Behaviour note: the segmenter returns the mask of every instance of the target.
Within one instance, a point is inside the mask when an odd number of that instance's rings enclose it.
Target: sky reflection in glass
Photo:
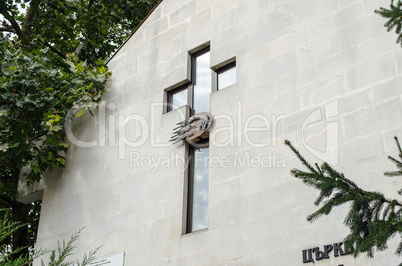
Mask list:
[[[194,104],[193,108],[196,114],[202,112],[209,112],[210,106],[211,82],[210,57],[210,52],[207,52],[195,58],[196,73],[195,73],[194,96]]]
[[[208,166],[209,148],[204,148],[194,151],[194,163],[193,167],[194,171],[193,187],[192,218],[192,225],[191,232],[204,229],[208,227],[208,194],[209,190],[208,177]]]
[[[172,94],[171,97],[171,110],[174,110],[178,108],[187,104],[187,96],[188,90],[186,89],[182,89],[184,90],[181,90]]]
[[[229,86],[236,83],[236,67],[232,67],[232,68],[226,70],[218,74],[218,90],[220,90]]]

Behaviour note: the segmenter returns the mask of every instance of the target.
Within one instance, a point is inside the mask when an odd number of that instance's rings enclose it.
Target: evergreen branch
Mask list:
[[[384,173],[384,175],[389,176],[398,176],[402,175],[402,167],[402,161],[400,161],[391,156],[388,156],[388,159],[395,163],[398,169],[401,169],[401,170],[395,171],[389,171]],[[402,158],[402,149],[399,141],[397,137],[396,136],[394,137],[399,153],[398,157]],[[400,191],[402,191],[401,189],[398,193],[401,194]]]
[[[397,233],[402,234],[402,224],[400,220],[402,213],[402,203],[395,199],[388,199],[382,194],[378,192],[368,191],[363,190],[354,182],[335,170],[327,163],[323,163],[320,168],[316,163],[317,171],[312,167],[287,139],[284,143],[289,146],[300,160],[308,168],[308,172],[297,169],[293,169],[291,172],[293,176],[301,180],[308,185],[318,189],[320,193],[314,203],[317,205],[323,204],[320,208],[306,218],[309,221],[314,221],[323,215],[328,215],[334,207],[349,204],[349,211],[345,217],[344,224],[350,229],[350,233],[345,239],[345,245],[355,245],[354,256],[365,253],[371,258],[374,253],[374,247],[378,250],[383,250],[387,248],[387,241]],[[399,161],[391,157],[393,161],[399,169],[402,165]],[[401,158],[402,152],[397,138],[395,137]],[[402,243],[395,253],[402,254]],[[393,172],[386,172],[402,175],[400,170]],[[402,189],[398,193],[402,194]]]
[[[58,248],[51,251],[50,261],[51,261],[50,265],[55,265],[53,266],[60,265],[64,265],[61,263],[65,263],[66,258],[71,255],[75,247],[73,246],[74,242],[78,239],[80,234],[83,229],[83,228],[73,234],[67,244],[66,244],[64,240],[63,241],[61,246],[59,242],[58,243]],[[57,250],[58,256],[56,256],[56,250]],[[71,263],[69,263],[65,265],[69,265]]]
[[[402,160],[402,149],[398,139],[395,135],[394,138],[395,142],[396,140],[396,144],[398,148],[399,154],[399,156]]]
[[[389,9],[381,7],[380,8],[379,10],[375,10],[375,14],[376,13],[389,20],[383,25],[387,28],[387,31],[391,31],[395,28],[395,31],[398,35],[397,40],[396,42],[401,44],[402,46],[402,32],[401,34],[402,26],[402,10],[401,1],[398,1],[395,5],[393,0],[392,0]]]
[[[402,164],[402,162],[396,159],[391,156],[388,156],[388,160],[389,159],[394,162],[394,163],[398,165],[401,164]]]
[[[402,170],[399,171],[385,172],[384,175],[391,176],[398,176],[402,175]]]
[[[84,254],[84,256],[81,263],[77,259],[75,262],[67,261],[67,257],[73,254],[74,247],[73,245],[75,241],[77,241],[81,232],[85,228],[82,228],[76,232],[72,235],[67,243],[63,240],[62,244],[58,241],[57,247],[51,250],[40,250],[34,253],[32,260],[37,258],[45,253],[50,252],[48,266],[65,266],[69,265],[84,266],[88,265],[95,260],[95,255],[102,246],[99,247],[94,250],[89,252],[88,254]],[[42,258],[41,261],[41,265],[44,266],[46,265]]]
[[[285,140],[285,144],[290,147],[290,148],[296,155],[299,159],[311,172],[316,173],[317,173],[315,169],[309,164],[299,152],[291,143],[289,140]],[[317,166],[319,169],[318,165]],[[320,170],[319,172],[321,172]]]
[[[102,246],[100,246],[94,250],[89,252],[87,256],[87,254],[85,254],[83,259],[81,263],[77,260],[76,262],[77,266],[85,266],[89,264],[95,260],[95,255],[99,250]]]
[[[402,242],[400,242],[396,251],[396,252],[399,256],[402,252]]]

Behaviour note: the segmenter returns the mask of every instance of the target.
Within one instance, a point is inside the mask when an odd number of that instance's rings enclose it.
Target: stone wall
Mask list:
[[[287,138],[312,162],[328,161],[364,188],[378,190],[393,198],[401,185],[398,178],[382,177],[383,172],[395,168],[387,159],[387,155],[398,155],[393,139],[394,135],[402,136],[400,83],[402,79],[402,49],[395,43],[396,34],[387,32],[383,25],[385,20],[373,12],[375,8],[389,5],[389,0],[164,0],[108,64],[112,75],[102,105],[93,117],[87,115],[73,121],[72,134],[80,142],[69,150],[66,168],[49,174],[46,179],[38,239],[39,247],[52,247],[58,239],[68,238],[74,231],[86,226],[77,244],[76,256],[80,257],[84,252],[102,245],[99,256],[125,251],[125,265],[303,265],[302,250],[340,242],[349,232],[342,223],[347,208],[341,208],[313,223],[306,222],[306,216],[316,209],[313,204],[318,192],[290,176],[290,168],[301,168],[299,161],[282,142]],[[183,235],[186,170],[177,158],[186,158],[185,145],[167,143],[175,124],[188,116],[188,107],[164,114],[161,104],[166,100],[166,90],[190,80],[189,52],[205,44],[210,44],[212,69],[235,56],[237,67],[237,83],[211,95],[211,113],[215,117],[210,140],[210,156],[218,157],[218,163],[209,168],[209,230]],[[393,265],[398,263],[393,242],[389,251],[376,254],[375,258],[344,256],[317,261],[315,265]],[[159,158],[178,163],[157,167],[155,160]],[[222,158],[229,158],[229,164],[220,164]]]

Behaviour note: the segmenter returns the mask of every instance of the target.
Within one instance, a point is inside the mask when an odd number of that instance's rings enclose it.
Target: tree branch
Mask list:
[[[26,15],[24,24],[25,32],[29,37],[32,33],[32,27],[37,17],[37,16],[39,9],[39,5],[41,0],[32,0],[29,8]]]
[[[14,29],[12,28],[0,27],[0,32],[5,32],[16,33]]]
[[[12,26],[15,32],[20,40],[25,40],[27,39],[25,33],[22,31],[20,26],[13,16],[8,13],[8,11],[7,7],[4,2],[5,1],[0,1],[0,15],[1,13],[4,17],[4,18],[8,20]]]
[[[40,42],[49,48],[55,53],[59,56],[63,58],[64,59],[66,59],[66,56],[59,51],[51,45],[48,43],[40,39],[39,40]]]
[[[49,131],[45,131],[35,136],[30,138],[29,141],[32,141],[37,139],[47,134],[48,132]]]
[[[389,204],[393,203],[391,202],[396,202],[396,206],[402,207],[402,203],[397,200],[391,200],[384,197],[383,196],[383,201]],[[372,198],[370,197],[376,196],[371,192],[363,190],[361,190],[360,193],[366,196]]]

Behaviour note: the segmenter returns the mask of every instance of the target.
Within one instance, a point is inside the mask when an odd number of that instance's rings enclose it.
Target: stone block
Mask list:
[[[209,7],[201,11],[198,11],[195,15],[190,18],[190,27],[193,28],[206,23],[212,20],[212,12],[211,7]]]
[[[232,2],[223,0],[224,1],[220,0],[221,1],[214,1],[214,2],[212,6],[212,13],[214,17],[218,16],[224,13],[229,10],[234,8],[234,6]]]
[[[297,70],[298,68],[298,60],[296,51],[292,51],[290,52],[282,55],[265,61],[262,66],[262,67],[266,72],[266,78],[271,79],[269,80],[277,79],[285,75],[286,74],[291,73]]]
[[[169,15],[176,12],[188,4],[192,4],[190,3],[195,1],[189,0],[184,0],[179,3],[177,2],[162,3],[162,9],[156,10],[157,11],[162,12],[162,14],[167,15]]]
[[[377,120],[377,110],[372,107],[367,108],[362,105],[356,112],[346,115],[342,118],[342,122],[344,126],[343,132],[346,142],[363,136],[372,134],[379,131],[381,129],[380,125],[380,121]]]
[[[270,48],[272,56],[275,57],[291,51],[300,47],[306,46],[309,39],[308,38],[308,33],[306,28],[302,28],[285,35],[281,38],[277,39],[270,43]]]
[[[365,61],[358,65],[352,68],[346,72],[346,76],[349,88],[353,90],[363,88],[377,83],[381,83],[396,76],[396,70],[392,53],[386,53],[381,55]]]
[[[196,1],[196,8],[197,12],[203,11],[205,9],[210,8],[213,4],[217,2],[216,0],[205,0],[201,1]]]
[[[340,97],[347,89],[346,79],[344,74],[337,73],[324,77],[317,81],[307,85],[301,88],[301,95],[302,107],[307,107],[320,106],[331,101],[333,101]]]
[[[341,45],[343,49],[348,49],[363,43],[380,35],[384,35],[384,23],[380,16],[376,15],[370,15],[350,24],[346,27],[341,29],[336,32],[337,38],[341,41]]]
[[[311,42],[306,44],[305,46],[301,46],[297,48],[298,60],[299,65],[302,66],[315,63],[315,61],[319,61],[325,58],[329,58],[337,54],[342,50],[341,45],[335,34],[329,33],[319,38],[315,39]]]
[[[384,149],[381,135],[378,133],[373,133],[375,134],[368,135],[361,138],[356,139],[345,144],[340,146],[339,150],[340,156],[339,155],[340,161],[340,165],[347,165],[355,163],[359,161],[373,157],[384,153]]]
[[[395,41],[395,36],[386,31],[384,31],[385,32],[376,37],[369,40],[361,45],[359,51],[359,57],[363,60],[366,58],[373,58],[382,54],[392,51],[397,53],[400,49],[400,47]]]
[[[190,3],[184,4],[179,8],[176,10],[171,12],[168,17],[169,17],[168,21],[170,26],[175,26],[173,25],[179,24],[187,20],[192,17],[195,14],[196,10],[196,3],[195,1],[191,1]]]
[[[265,24],[261,29],[262,30],[260,34],[262,33],[264,34],[259,37],[256,35],[251,35],[257,37],[255,38],[261,38],[265,36],[270,38],[266,40],[274,40],[292,32],[295,21],[294,20],[294,16],[289,15],[289,10],[284,6],[281,5],[268,9],[264,12]]]
[[[144,41],[148,41],[149,39],[153,38],[159,34],[159,33],[163,32],[168,29],[168,19],[165,15],[164,17],[160,17],[158,20],[153,23],[148,24],[141,30],[144,30],[145,31],[144,36]]]
[[[212,183],[211,181],[210,186],[209,184],[210,189],[209,193],[210,197],[214,199],[214,201],[219,201],[228,199],[232,198],[236,198],[242,195],[243,193],[244,176],[238,176],[238,177],[227,179],[224,181],[216,182]]]
[[[391,79],[383,83],[373,86],[372,91],[372,95],[374,103],[375,102],[380,102],[394,98],[396,98],[400,96],[400,85],[402,81],[402,77],[398,75],[395,79]]]
[[[233,9],[232,9],[222,14],[219,18],[219,32],[221,33],[227,31],[235,25],[235,14]]]
[[[295,28],[297,29],[314,23],[315,21],[328,16],[332,14],[332,7],[329,1],[309,0],[299,1],[298,2],[292,1],[287,1],[294,6],[290,6],[290,10],[296,10],[298,11],[293,13]]]
[[[339,99],[339,112],[341,115],[345,115],[359,110],[359,109],[373,105],[374,99],[373,101],[372,93],[368,90],[362,90],[364,91],[359,91],[355,93],[348,94],[343,97]]]
[[[354,4],[358,4],[357,3],[361,4],[361,0],[349,0],[351,1],[343,0],[339,0],[340,2],[341,7],[342,9]]]

